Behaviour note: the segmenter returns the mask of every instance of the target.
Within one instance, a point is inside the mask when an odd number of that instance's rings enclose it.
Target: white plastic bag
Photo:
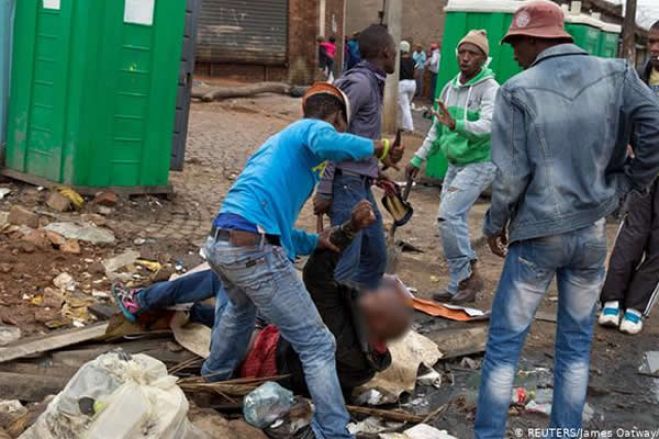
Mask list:
[[[131,357],[122,352],[111,352],[83,365],[66,386],[55,398],[33,426],[22,435],[22,439],[53,439],[70,438],[109,439],[134,438],[173,439],[198,437],[198,433],[187,421],[188,403],[183,391],[176,385],[176,377],[169,376],[163,363],[146,355],[138,354]]]

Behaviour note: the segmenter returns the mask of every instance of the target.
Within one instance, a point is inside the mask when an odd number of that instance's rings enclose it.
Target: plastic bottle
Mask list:
[[[274,382],[267,382],[262,385],[247,395],[244,399],[243,408],[243,412],[245,419],[249,424],[262,429],[267,427],[288,413],[293,405],[294,401],[294,397],[293,393]]]

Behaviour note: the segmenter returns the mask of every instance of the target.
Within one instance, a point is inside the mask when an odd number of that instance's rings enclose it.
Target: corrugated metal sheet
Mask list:
[[[285,63],[287,54],[288,0],[203,0],[199,22],[197,50],[197,60],[209,62],[218,62],[245,63],[267,65],[280,65]]]

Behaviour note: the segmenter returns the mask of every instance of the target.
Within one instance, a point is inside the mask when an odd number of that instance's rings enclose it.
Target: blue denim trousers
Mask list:
[[[376,222],[358,233],[349,247],[343,251],[341,258],[335,270],[335,279],[359,289],[366,289],[371,290],[377,288],[386,269],[387,259],[387,253],[382,216],[378,208],[372,193],[370,179],[352,175],[341,174],[334,177],[333,190],[333,199],[330,214],[332,226],[338,226],[348,221],[351,217],[353,209],[358,202],[365,199],[372,203],[376,217]]]
[[[496,171],[496,166],[490,162],[459,166],[450,165],[443,183],[440,204],[438,212],[438,224],[443,246],[443,251],[446,258],[450,274],[450,281],[446,291],[451,294],[457,294],[459,283],[471,276],[471,267],[470,262],[477,259],[476,254],[472,248],[468,222],[469,211],[476,202],[482,193],[493,181]]]
[[[337,374],[335,360],[336,344],[335,339],[322,320],[300,277],[283,249],[263,242],[254,247],[236,247],[230,243],[209,238],[206,245],[206,254],[210,265],[220,278],[229,298],[229,302],[219,320],[218,337],[213,336],[210,355],[202,367],[202,374],[209,382],[229,379],[245,357],[255,323],[257,311],[266,319],[279,328],[281,336],[289,342],[298,354],[303,366],[306,382],[315,407],[312,429],[319,439],[352,438],[346,427],[350,419],[346,409]]]
[[[505,435],[507,415],[520,353],[534,316],[552,280],[556,275],[559,297],[555,347],[554,388],[550,424],[545,437],[575,437],[568,432],[581,428],[587,389],[595,310],[605,273],[606,243],[604,219],[597,224],[564,234],[514,243],[510,246],[492,308],[489,336],[482,371],[474,436],[479,439],[501,439]],[[562,429],[559,433],[550,429]]]

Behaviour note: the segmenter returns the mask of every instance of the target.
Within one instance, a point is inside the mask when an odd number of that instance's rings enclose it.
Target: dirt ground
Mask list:
[[[105,277],[100,261],[129,249],[139,250],[142,258],[159,261],[164,267],[157,275],[140,267],[129,267],[135,284],[145,284],[166,278],[178,269],[190,269],[199,263],[198,250],[224,195],[240,171],[246,159],[265,139],[297,118],[300,112],[301,100],[267,94],[263,97],[206,104],[196,103],[192,106],[188,147],[184,172],[170,175],[176,195],[172,197],[141,196],[124,199],[103,216],[106,227],[114,231],[117,238],[116,244],[105,246],[83,245],[81,255],[64,254],[54,249],[44,250],[28,246],[11,234],[0,234],[0,317],[3,322],[21,327],[24,336],[49,331],[47,323],[54,327],[71,325],[69,321],[57,322],[59,312],[45,309],[42,300],[56,275],[66,271],[78,282],[81,299],[107,302],[109,300],[91,296],[93,291],[108,293],[111,281]],[[586,425],[596,430],[622,428],[659,429],[659,380],[637,374],[645,352],[659,349],[659,323],[656,318],[650,318],[642,335],[634,337],[625,336],[615,331],[596,328],[588,403],[596,413]],[[439,189],[435,186],[417,185],[410,198],[416,212],[410,223],[397,232],[399,238],[421,249],[424,253],[402,253],[399,276],[424,298],[446,286],[448,275],[435,222],[435,215],[439,200]],[[426,394],[436,405],[452,400],[458,401],[436,425],[461,438],[470,437],[478,375],[477,371],[453,372],[454,382]],[[502,266],[502,260],[491,254],[482,240],[480,229],[487,204],[484,200],[474,208],[470,219],[472,232],[487,287],[475,306],[486,311],[492,301]],[[523,355],[522,367],[529,370],[552,367],[555,323],[536,320],[531,329]],[[22,183],[8,181],[0,185],[12,189],[10,195],[0,202],[0,211],[8,211],[12,205],[20,205],[40,212],[44,222],[79,218],[79,213],[61,214],[48,209],[44,204],[48,192]],[[520,414],[511,418],[511,426],[518,428],[543,427],[548,419],[540,415]],[[298,223],[306,229],[315,230],[315,218],[307,205]],[[540,310],[556,314],[556,291],[552,288]],[[422,135],[404,138],[409,156],[421,145]],[[429,124],[416,113],[417,131],[423,133]],[[82,213],[98,213],[98,207],[88,202]],[[609,236],[613,239],[616,224],[608,225]],[[419,316],[419,326],[428,324],[428,318]],[[403,180],[401,172],[390,174],[395,180]]]

